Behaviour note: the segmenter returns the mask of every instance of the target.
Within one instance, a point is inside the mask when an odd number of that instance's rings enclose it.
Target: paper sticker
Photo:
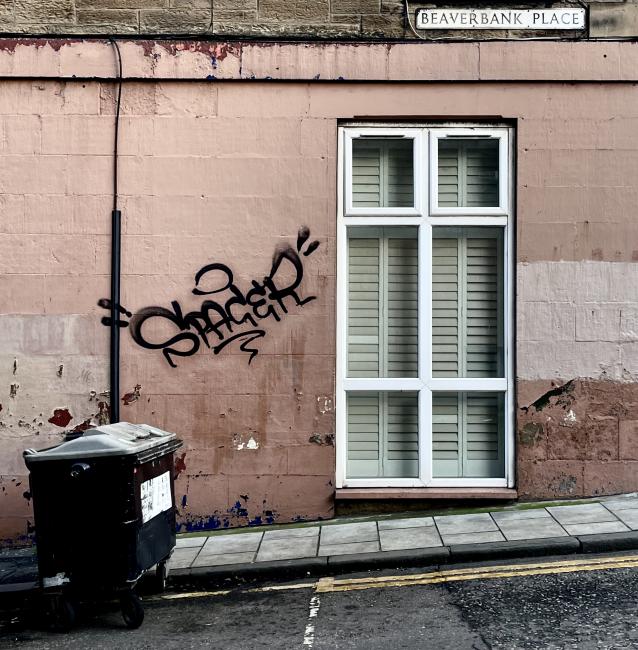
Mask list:
[[[170,472],[165,472],[164,474],[144,482],[141,485],[141,499],[142,521],[145,523],[164,511],[172,507],[172,502],[170,478]]]

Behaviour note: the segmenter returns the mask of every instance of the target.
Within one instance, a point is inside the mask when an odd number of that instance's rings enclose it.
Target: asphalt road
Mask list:
[[[334,649],[391,650],[400,648],[437,650],[530,649],[619,649],[638,648],[638,567],[585,570],[583,566],[565,573],[556,573],[554,564],[537,569],[541,574],[503,577],[504,570],[485,576],[476,564],[463,579],[448,582],[399,586],[385,586],[377,581],[384,576],[413,576],[417,571],[359,574],[377,580],[364,590],[351,590],[352,585],[341,584],[342,592],[305,587],[262,592],[259,585],[234,589],[230,593],[213,595],[166,594],[180,598],[145,599],[145,624],[136,632],[124,629],[118,611],[86,612],[76,629],[67,634],[56,634],[39,627],[36,620],[26,615],[0,617],[0,648],[89,648],[93,649],[192,648],[212,647],[230,650],[313,648],[317,650]]]

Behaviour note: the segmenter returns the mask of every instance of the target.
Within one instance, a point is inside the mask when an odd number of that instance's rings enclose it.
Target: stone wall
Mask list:
[[[335,39],[418,39],[406,18],[406,3],[402,0],[77,0],[0,0],[0,34],[33,34],[97,35],[114,34],[125,36],[184,35],[205,37]],[[547,32],[553,38],[614,37],[634,37],[638,35],[638,5],[634,2],[598,2],[589,2],[591,20],[588,33],[570,32]],[[430,39],[453,38],[477,39],[477,32],[438,32],[421,32],[422,37]],[[517,38],[540,35],[535,33],[497,31],[480,33],[480,38]],[[436,6],[431,3],[416,3],[410,0],[409,11],[413,26],[415,9],[421,6]],[[566,0],[553,6],[582,6],[580,2]],[[438,5],[455,7],[455,1]],[[540,7],[546,8],[547,3],[536,3]]]

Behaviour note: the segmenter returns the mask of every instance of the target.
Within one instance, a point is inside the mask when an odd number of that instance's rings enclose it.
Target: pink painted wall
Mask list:
[[[177,431],[186,443],[178,458],[177,495],[180,521],[188,527],[229,525],[333,516],[334,448],[336,149],[337,119],[447,116],[517,120],[518,274],[535,280],[518,284],[517,310],[527,315],[517,326],[520,407],[527,407],[546,390],[576,377],[582,385],[572,403],[579,427],[547,426],[542,411],[520,411],[521,428],[530,423],[519,457],[519,489],[524,497],[569,496],[638,489],[636,445],[632,444],[638,413],[627,407],[607,414],[591,392],[621,383],[627,401],[638,403],[635,330],[583,329],[583,310],[617,309],[631,315],[638,298],[613,280],[616,264],[625,264],[625,278],[636,272],[635,242],[638,228],[631,216],[636,197],[638,90],[630,83],[483,82],[479,84],[395,84],[163,81],[125,82],[121,128],[120,190],[124,222],[122,304],[133,312],[178,301],[183,311],[196,310],[207,296],[193,296],[194,276],[201,267],[217,261],[230,267],[242,293],[269,273],[277,246],[296,245],[298,228],[306,225],[320,246],[303,260],[303,280],[297,293],[317,298],[301,307],[288,298],[289,313],[260,321],[266,335],[253,342],[260,352],[251,362],[238,341],[216,355],[202,345],[194,356],[174,358],[178,368],[171,368],[160,350],[143,349],[122,329],[122,374],[121,417]],[[114,84],[102,81],[4,80],[0,97],[0,310],[3,335],[0,339],[0,434],[1,538],[26,533],[30,515],[21,449],[54,444],[66,429],[103,419],[108,385],[108,330],[99,321],[106,313],[96,302],[108,295]],[[147,339],[161,342],[178,331],[155,317],[143,327]],[[582,445],[594,420],[604,429],[604,445]],[[474,57],[473,44],[450,52],[450,66]],[[502,47],[491,69],[507,69],[507,48]],[[545,314],[559,303],[565,308],[552,322]],[[552,401],[555,420],[568,412]],[[592,274],[582,283],[573,280],[575,271]],[[601,358],[613,371],[597,371]]]

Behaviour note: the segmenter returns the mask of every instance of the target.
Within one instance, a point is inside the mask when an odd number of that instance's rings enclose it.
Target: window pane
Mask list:
[[[433,229],[432,252],[432,370],[434,377],[504,377],[503,278],[503,232],[501,228],[435,228]]]
[[[418,307],[418,229],[414,227],[399,227],[395,228],[349,228],[348,253],[348,377],[416,377],[418,368],[418,342],[417,329]]]
[[[347,478],[380,477],[408,478],[418,476],[418,401],[416,392],[358,392],[347,394],[347,430],[348,444]]]
[[[414,203],[413,176],[413,139],[374,139],[354,139],[352,143],[352,197],[353,207],[412,207]]]
[[[499,478],[504,476],[504,394],[476,392],[472,393],[460,393],[446,392],[433,394],[432,402],[433,424],[433,477],[438,478]]]
[[[499,207],[499,140],[495,138],[467,139],[447,138],[438,140],[438,207]]]

